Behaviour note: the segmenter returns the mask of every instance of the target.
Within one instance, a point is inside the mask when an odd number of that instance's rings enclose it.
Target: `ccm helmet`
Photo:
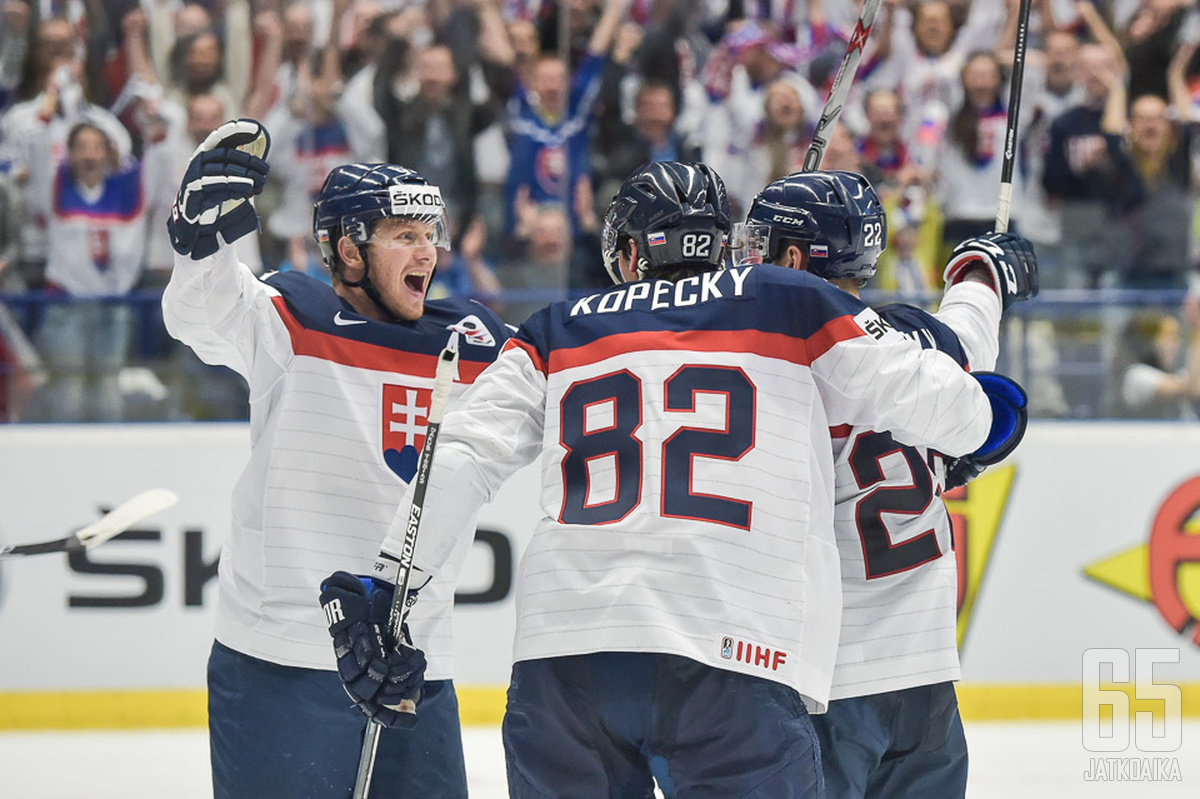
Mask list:
[[[723,267],[731,224],[731,210],[725,186],[719,175],[706,164],[667,161],[644,164],[624,182],[607,210],[602,233],[602,249],[606,269],[615,283],[623,283],[619,267],[619,252],[630,238],[636,243],[638,261],[636,268],[639,278],[649,277],[656,271],[679,266],[699,267],[710,270]]]
[[[807,271],[826,279],[858,279],[864,283],[875,274],[877,261],[886,246],[887,228],[885,212],[875,191],[864,176],[849,171],[799,172],[771,182],[754,198],[745,223],[735,226],[732,243],[735,264],[776,262],[789,240],[808,245]]]

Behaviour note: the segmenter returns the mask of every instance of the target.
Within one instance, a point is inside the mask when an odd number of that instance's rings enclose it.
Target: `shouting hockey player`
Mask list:
[[[731,221],[725,186],[705,165],[665,162],[645,165],[626,180],[606,212],[603,257],[617,287],[533,314],[444,421],[416,547],[416,566],[437,573],[461,544],[455,539],[465,520],[516,469],[542,455],[542,518],[520,566],[515,656],[503,732],[511,796],[651,796],[655,779],[666,795],[818,796],[821,782],[815,737],[806,706],[821,710],[828,700],[841,604],[833,520],[832,424],[858,424],[894,430],[902,440],[963,456],[986,441],[992,416],[983,387],[950,358],[891,331],[862,302],[809,274],[767,266],[723,270]],[[407,513],[394,522],[375,567],[397,563]]]
[[[940,497],[948,479],[953,488],[1013,451],[1024,432],[1024,395],[1016,384],[996,374],[977,374],[1014,422],[1005,435],[998,435],[984,454],[949,461],[925,447],[912,446],[900,432],[876,425],[840,425],[832,428],[835,462],[835,529],[842,562],[843,620],[829,709],[813,720],[821,742],[821,758],[829,799],[964,796],[967,774],[967,751],[953,684],[960,676],[956,637],[957,583],[949,514]],[[876,272],[876,261],[886,245],[886,219],[879,199],[867,180],[854,172],[801,172],[772,182],[754,199],[745,224],[734,227],[734,263],[773,263],[817,275],[855,295]],[[1037,294],[1037,270],[1031,244],[1014,234],[992,234],[961,243],[945,273],[947,289],[937,315],[909,305],[889,305],[877,309],[884,322],[928,349],[938,349],[978,373],[996,366],[1000,313],[1012,303]]]
[[[421,714],[415,730],[384,730],[372,797],[464,797],[466,788],[457,703],[451,679],[452,638],[450,624],[454,584],[465,546],[424,590],[410,623],[425,649],[385,653],[380,646],[330,652],[327,625],[345,634],[386,619],[387,601],[367,603],[367,587],[357,580],[331,586],[344,598],[335,617],[325,619],[311,592],[331,571],[368,572],[393,515],[400,488],[412,479],[424,433],[435,364],[453,329],[462,332],[460,379],[467,383],[497,356],[508,330],[488,309],[466,300],[424,301],[439,249],[449,245],[441,192],[409,169],[386,164],[355,164],[334,168],[323,185],[314,208],[314,234],[333,276],[333,287],[296,271],[257,278],[236,259],[231,243],[258,226],[250,199],[265,184],[267,132],[255,121],[239,120],[218,128],[199,146],[186,173],[168,228],[178,256],[162,302],[167,329],[209,363],[226,365],[245,377],[250,387],[251,457],[233,495],[233,521],[221,554],[216,632],[208,669],[210,744],[216,797],[297,797],[350,795],[367,717],[348,702],[338,672],[349,681],[347,689],[361,708],[386,715],[403,698],[418,695],[427,658]],[[370,680],[386,660],[405,676],[386,685]],[[465,518],[467,546],[474,526]]]

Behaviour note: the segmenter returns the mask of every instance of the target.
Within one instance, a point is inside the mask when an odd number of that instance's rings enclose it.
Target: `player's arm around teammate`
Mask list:
[[[669,162],[645,166],[628,179],[606,215],[603,255],[617,287],[572,303],[556,304],[532,316],[444,421],[416,545],[416,565],[436,573],[453,549],[461,520],[521,465],[542,454],[544,516],[521,563],[514,667],[503,734],[512,796],[649,796],[655,779],[667,795],[820,796],[820,778],[807,708],[826,704],[836,647],[840,598],[836,549],[831,530],[833,492],[829,420],[894,425],[918,441],[964,454],[985,440],[991,415],[981,387],[951,360],[877,326],[878,317],[854,298],[811,276],[769,268],[722,270],[730,215],[723,183],[707,166]],[[402,547],[403,517],[394,523],[378,560],[385,574]]]

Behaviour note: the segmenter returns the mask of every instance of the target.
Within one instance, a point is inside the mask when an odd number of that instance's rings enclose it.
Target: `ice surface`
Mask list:
[[[206,733],[199,729],[181,731],[0,733],[0,796],[4,799],[204,799],[211,796]],[[1200,797],[1200,722],[1190,721],[1184,725],[1182,749],[1172,753],[1139,755],[1131,750],[1123,755],[1178,757],[1182,782],[1086,782],[1083,777],[1093,755],[1083,750],[1079,723],[968,723],[967,728],[971,759],[969,795],[971,799],[1106,799],[1110,797]],[[507,795],[499,730],[495,728],[468,728],[464,734],[470,788],[472,799],[499,799]]]

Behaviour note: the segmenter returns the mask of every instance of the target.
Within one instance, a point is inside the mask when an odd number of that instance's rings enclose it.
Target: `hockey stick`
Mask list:
[[[1011,201],[1013,190],[1013,176],[1019,111],[1023,82],[1029,23],[1032,0],[1021,0],[1013,63],[1007,116],[1005,144],[1003,153],[1002,172],[998,208],[994,228],[995,232],[1002,233],[1008,231]]]
[[[406,601],[411,575],[416,543],[428,482],[441,422],[455,373],[458,356],[458,334],[455,330],[438,358],[425,438],[415,476],[414,491],[407,521],[388,621],[386,646],[390,649],[396,646],[402,635],[401,629],[409,611]],[[352,799],[365,799],[369,791],[377,752],[380,724],[371,719],[366,727]],[[415,703],[405,700],[398,710],[416,715]]]
[[[177,503],[179,497],[168,489],[153,489],[139,494],[106,514],[96,521],[80,529],[68,537],[39,543],[0,547],[0,558],[59,552],[72,552],[97,546],[127,530],[144,519]]]
[[[882,0],[866,0],[842,61],[832,83],[827,101],[814,131],[812,141],[803,162],[803,171],[814,171],[819,169],[828,143],[828,139],[837,123],[851,86]]]

